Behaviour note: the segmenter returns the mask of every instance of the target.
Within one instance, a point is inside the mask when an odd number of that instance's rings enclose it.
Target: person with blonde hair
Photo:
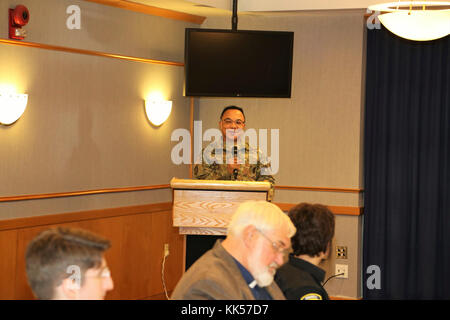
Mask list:
[[[224,240],[218,240],[212,249],[208,251],[192,265],[179,281],[172,295],[172,299],[181,300],[195,300],[199,299],[218,300],[254,300],[286,299],[280,289],[274,281],[275,270],[284,263],[287,253],[290,249],[290,238],[295,234],[296,230],[290,219],[278,206],[266,201],[248,201],[241,204],[233,215],[228,227],[227,236]]]

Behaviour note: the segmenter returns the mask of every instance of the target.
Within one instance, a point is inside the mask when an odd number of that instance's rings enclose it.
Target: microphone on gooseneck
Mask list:
[[[236,145],[235,147],[234,145],[233,150],[234,159],[236,159],[238,155],[238,150]],[[234,180],[237,180],[238,173],[238,169],[234,169],[233,172]]]

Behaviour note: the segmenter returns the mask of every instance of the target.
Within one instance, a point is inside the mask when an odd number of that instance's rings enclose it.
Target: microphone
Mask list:
[[[237,146],[234,146],[233,149],[233,154],[236,159],[238,154],[238,150]]]
[[[237,146],[234,146],[233,148],[233,152],[234,160],[237,159],[238,154],[238,150]],[[234,169],[233,172],[234,180],[237,180],[238,173],[238,169]]]
[[[237,146],[234,146],[233,149],[233,153],[234,159],[237,159]],[[233,172],[234,180],[237,180],[238,170],[239,169],[234,169]]]

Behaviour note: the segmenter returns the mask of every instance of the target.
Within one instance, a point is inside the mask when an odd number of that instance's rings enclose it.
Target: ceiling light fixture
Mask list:
[[[368,7],[370,11],[381,12],[378,16],[379,21],[390,31],[400,37],[411,40],[418,41],[426,41],[438,39],[447,36],[450,32],[450,2],[436,1],[399,1],[395,2],[372,5]]]

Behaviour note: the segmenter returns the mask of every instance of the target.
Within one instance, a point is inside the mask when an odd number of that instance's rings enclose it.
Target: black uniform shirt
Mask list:
[[[328,300],[329,298],[327,293],[321,284],[324,280],[325,274],[324,270],[302,259],[297,258],[290,254],[288,262],[278,269],[275,277],[275,281],[281,289],[288,300]]]

